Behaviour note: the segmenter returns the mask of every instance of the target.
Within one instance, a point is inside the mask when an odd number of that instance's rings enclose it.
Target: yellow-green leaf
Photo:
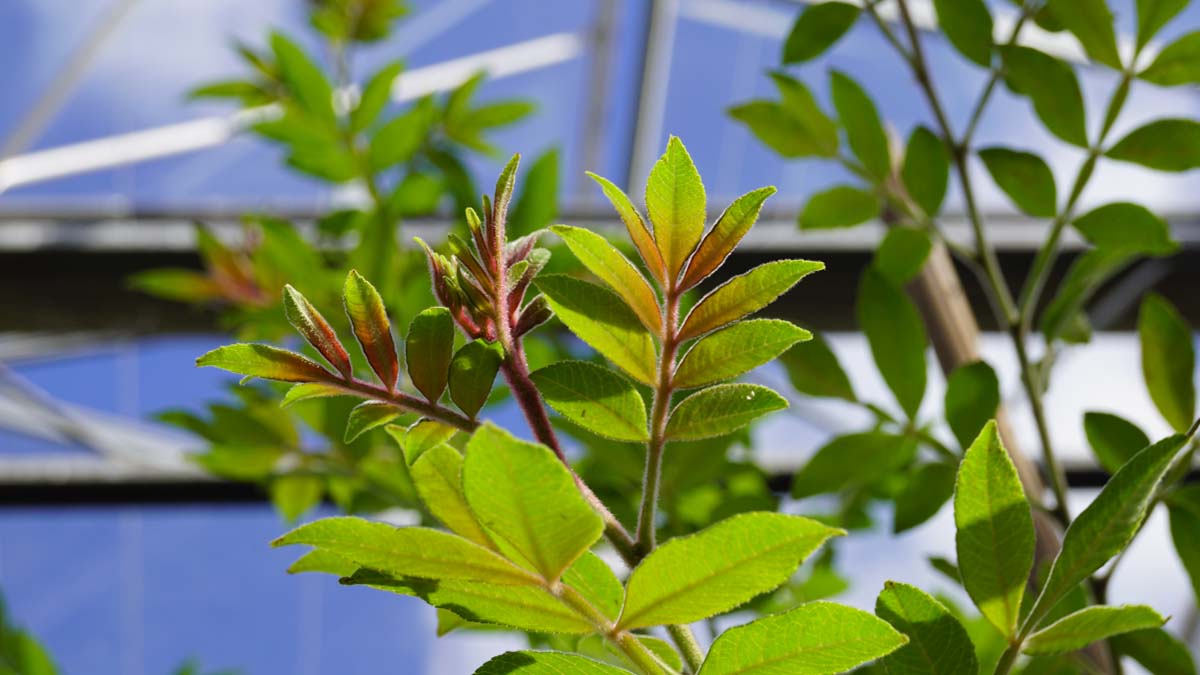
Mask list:
[[[749,384],[722,384],[698,391],[682,400],[671,413],[666,430],[666,437],[673,441],[696,440],[729,434],[745,426],[754,420],[768,413],[786,408],[789,404],[782,396],[767,387]]]
[[[211,366],[246,376],[288,382],[326,381],[333,379],[334,375],[316,363],[296,353],[262,344],[236,344],[217,348],[199,357],[196,362],[199,367]]]
[[[600,365],[582,361],[561,361],[532,372],[531,378],[550,407],[576,424],[598,435],[620,441],[645,442],[649,437],[645,404],[633,384],[619,374]]]
[[[680,339],[694,338],[721,327],[759,310],[768,305],[806,276],[814,272],[824,269],[824,263],[804,260],[778,260],[761,265],[744,274],[731,278],[702,298],[687,316],[679,333]]]
[[[631,239],[652,276],[661,284],[666,284],[665,264],[652,233],[628,196],[618,187],[606,179],[588,171],[588,176],[599,184],[603,192],[617,211],[628,231]]]
[[[647,212],[654,227],[655,239],[666,265],[668,279],[676,279],[685,262],[699,243],[705,227],[706,215],[706,200],[704,186],[693,162],[682,142],[677,137],[671,136],[666,151],[653,167],[648,178],[646,193]]]
[[[951,611],[940,602],[917,587],[889,580],[876,601],[875,613],[909,638],[908,643],[885,657],[882,662],[887,675],[973,675],[980,672],[974,645],[967,631]]]
[[[656,336],[661,330],[661,310],[654,292],[642,274],[611,244],[603,237],[586,229],[556,224],[552,230],[559,235],[584,266],[613,289],[634,312],[649,331]]]
[[[494,545],[469,508],[462,490],[462,472],[463,458],[457,450],[442,443],[426,450],[411,464],[410,473],[418,494],[434,516],[449,530],[479,545],[493,549]]]
[[[1027,654],[1038,655],[1058,654],[1081,649],[1094,642],[1117,635],[1134,631],[1161,627],[1167,621],[1151,607],[1144,605],[1123,605],[1119,606],[1098,606],[1088,607],[1068,615],[1029,636],[1022,650]]]
[[[774,359],[795,344],[812,338],[811,333],[787,321],[766,319],[757,319],[738,322],[704,337],[697,341],[688,351],[676,370],[672,381],[678,389],[696,388],[738,376]]]
[[[344,438],[347,443],[352,442],[362,434],[373,429],[386,425],[398,417],[402,411],[392,404],[382,401],[366,401],[352,408],[346,424]]]

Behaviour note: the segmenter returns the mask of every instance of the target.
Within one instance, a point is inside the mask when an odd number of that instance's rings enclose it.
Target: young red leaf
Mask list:
[[[357,339],[372,369],[389,391],[394,390],[399,374],[399,363],[387,313],[381,297],[373,286],[356,271],[352,270],[346,280],[343,294],[346,311]]]
[[[719,268],[757,219],[765,200],[777,192],[773,185],[755,190],[740,197],[728,207],[702,241],[690,260],[681,285],[684,290],[696,285]]]
[[[341,343],[334,329],[312,304],[300,293],[290,285],[284,287],[284,305],[285,315],[293,327],[337,370],[346,378],[352,377],[352,366],[347,352]]]
[[[217,348],[199,357],[196,362],[199,367],[212,366],[246,376],[288,382],[326,381],[334,378],[333,374],[300,354],[262,344],[236,344]]]

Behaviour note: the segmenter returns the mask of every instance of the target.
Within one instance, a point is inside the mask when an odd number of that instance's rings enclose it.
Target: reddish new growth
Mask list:
[[[506,219],[519,159],[517,154],[506,166],[497,183],[494,199],[483,196],[483,219],[470,207],[465,211],[471,236],[470,243],[451,233],[447,240],[452,254],[448,257],[435,252],[418,238],[429,259],[434,292],[439,302],[450,310],[457,324],[468,337],[499,343],[510,353],[515,340],[550,318],[551,312],[541,295],[525,305],[524,299],[532,280],[549,259],[548,252],[535,248],[539,232],[507,242]]]

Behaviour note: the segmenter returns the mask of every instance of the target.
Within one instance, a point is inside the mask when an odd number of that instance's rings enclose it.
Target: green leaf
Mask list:
[[[406,112],[393,118],[378,128],[372,136],[368,153],[368,161],[372,171],[380,171],[411,159],[424,144],[435,122],[437,114],[431,99],[426,98],[420,101]]]
[[[351,575],[357,571],[358,566],[352,562],[322,549],[313,549],[299,558],[289,566],[287,570],[288,574],[315,572],[330,574],[341,577]]]
[[[479,582],[516,586],[540,583],[535,575],[515,565],[497,554],[458,536],[431,529],[415,527],[397,528],[390,525],[354,517],[332,517],[305,524],[278,538],[271,545],[278,546],[299,544],[311,546],[365,567],[398,577],[414,577],[433,580]]]
[[[807,203],[798,220],[799,227],[803,230],[828,229],[851,227],[866,222],[879,214],[880,206],[879,201],[874,194],[866,190],[846,185],[842,185],[814,194]]]
[[[1195,31],[1180,38],[1163,49],[1156,58],[1153,63],[1139,74],[1140,79],[1162,86],[1174,86],[1186,84],[1200,84],[1200,31]]]
[[[391,97],[393,84],[403,69],[403,64],[399,62],[394,62],[380,69],[368,82],[363,90],[360,100],[350,115],[350,127],[352,131],[360,131],[370,126],[384,109]]]
[[[781,96],[781,102],[758,100],[730,108],[729,112],[732,117],[746,124],[758,139],[784,157],[791,158],[809,156],[833,157],[837,155],[839,141],[837,126],[821,109],[809,90],[799,81],[783,73],[775,72],[770,74]]]
[[[1083,99],[1077,78],[1071,66],[1053,57],[1028,47],[1013,46],[1002,49],[1006,81],[1013,92],[1027,96],[1031,99],[1036,113],[1050,132],[1062,140],[1080,147],[1087,147],[1088,143]]]
[[[351,270],[344,285],[343,296],[346,313],[350,320],[353,331],[372,369],[389,391],[394,390],[399,375],[399,363],[389,321],[383,301],[375,287],[356,271]]]
[[[217,348],[199,357],[196,362],[199,367],[211,366],[246,376],[288,382],[323,381],[333,379],[334,375],[316,363],[296,353],[261,344],[235,344]]]
[[[929,217],[939,214],[946,192],[949,179],[949,158],[945,145],[939,137],[924,126],[917,126],[910,135],[902,169],[902,180],[909,194]]]
[[[812,334],[784,320],[756,319],[738,322],[704,337],[699,340],[690,348],[677,368],[673,378],[675,387],[681,389],[695,388],[733,378],[771,361],[796,343],[811,339]]]
[[[1066,594],[1127,546],[1139,529],[1147,514],[1156,493],[1173,460],[1187,440],[1183,435],[1174,435],[1144,449],[1127,462],[1108,482],[1095,499],[1072,523],[1064,535],[1062,547],[1055,560],[1040,594],[1029,614],[1031,620],[1038,621]]]
[[[506,542],[530,563],[547,580],[554,581],[599,538],[603,530],[603,522],[582,497],[569,469],[545,446],[520,441],[489,423],[479,428],[469,440],[463,471],[463,487],[467,500],[482,525],[496,537]]]
[[[403,450],[406,461],[409,465],[413,464],[423,453],[436,446],[450,441],[458,431],[454,427],[428,418],[421,418],[406,428],[395,425],[389,425],[385,429]]]
[[[729,434],[747,425],[754,420],[768,413],[787,408],[787,401],[774,391],[764,386],[747,384],[721,384],[697,392],[682,400],[673,410],[667,424],[666,437],[673,441],[697,440]]]
[[[806,518],[776,513],[757,512],[733,516],[692,535],[671,539],[649,554],[632,572],[626,584],[626,598],[618,628],[633,629],[657,625],[688,623],[726,612],[784,583],[795,571],[799,564],[829,538],[843,532]]]
[[[1087,240],[1098,247],[1114,250],[1124,250],[1134,254],[1157,255],[1168,255],[1178,249],[1178,244],[1172,240],[1168,224],[1143,206],[1128,202],[1118,202],[1099,207],[1075,219],[1073,225]]]
[[[1091,59],[1117,70],[1122,70],[1121,60],[1117,49],[1113,23],[1113,17],[1106,0],[1049,0],[1047,8],[1059,22],[1078,39]]]
[[[842,2],[830,2],[807,6],[794,23],[783,47],[782,61],[784,65],[799,63],[813,59],[826,51],[834,44],[851,28],[858,18],[861,11],[859,7]]]
[[[271,481],[269,487],[270,496],[272,503],[286,522],[292,523],[320,503],[321,498],[324,492],[324,481],[322,477],[309,474],[293,474],[278,477]]]
[[[723,263],[757,219],[765,200],[776,192],[775,187],[764,187],[743,195],[733,202],[722,214],[713,227],[704,238],[689,262],[683,279],[680,283],[680,288],[692,288],[717,270]]]
[[[1200,123],[1189,119],[1161,119],[1142,126],[1130,133],[1105,153],[1111,159],[1130,162],[1161,171],[1180,172],[1200,167]]]
[[[902,408],[911,420],[915,418],[924,395],[926,382],[926,335],[921,317],[905,293],[889,281],[878,269],[871,267],[864,272],[860,285],[856,309],[860,326],[867,338],[877,367]]]
[[[448,581],[393,577],[373,570],[363,569],[340,581],[346,585],[362,585],[402,595],[418,597],[433,606],[449,610],[464,620],[480,623],[494,624],[537,633],[584,635],[595,633],[595,625],[541,586],[520,586],[474,581]]]
[[[459,349],[450,363],[448,379],[450,397],[459,408],[469,417],[474,418],[487,401],[503,358],[498,344],[489,344],[481,340],[475,340],[464,345]]]
[[[869,431],[836,437],[819,449],[802,469],[793,477],[791,494],[793,498],[798,499],[829,492],[835,492],[847,487],[868,484],[885,476],[911,461],[916,451],[916,444],[909,438],[879,431]]]
[[[848,377],[838,361],[837,357],[821,334],[813,334],[813,339],[795,345],[781,356],[780,360],[786,371],[790,382],[797,391],[813,396],[840,398],[852,402],[858,400]]]
[[[767,306],[809,274],[824,269],[824,263],[804,260],[778,260],[758,266],[741,275],[733,277],[706,295],[698,302],[685,319],[679,333],[679,339],[684,340],[700,336],[755,312]]]
[[[455,332],[453,320],[448,309],[441,307],[431,307],[417,314],[411,322],[406,340],[405,356],[410,378],[417,389],[431,402],[437,402],[445,391],[454,345]]]
[[[1001,441],[994,421],[987,424],[966,452],[960,466],[955,492],[956,550],[964,587],[984,616],[1008,638],[1015,634],[1024,592],[1034,560],[1035,535],[1031,511],[1015,467]]]
[[[331,85],[320,69],[301,48],[281,33],[274,32],[270,39],[272,51],[274,52],[281,77],[299,104],[313,116],[326,122],[331,126],[334,122],[333,97]]]
[[[1139,451],[1151,444],[1150,440],[1142,430],[1132,423],[1114,414],[1090,411],[1085,413],[1083,422],[1085,434],[1093,451],[1100,463],[1110,474],[1114,473]]]
[[[893,533],[899,533],[920,525],[938,513],[943,505],[953,496],[956,476],[956,467],[950,463],[938,463],[922,464],[909,474],[907,483],[904,488],[895,498],[895,511],[893,523]]]
[[[1196,537],[1200,529],[1200,486],[1190,485],[1175,491],[1168,501],[1168,510],[1170,522],[1170,531],[1176,552],[1189,576],[1196,598],[1200,601],[1200,537]]]
[[[1138,316],[1138,329],[1141,346],[1143,375],[1151,397],[1159,411],[1176,431],[1186,431],[1191,425],[1195,415],[1195,387],[1194,383],[1195,355],[1193,336],[1188,323],[1166,299],[1156,294],[1148,294],[1143,301]]]
[[[315,383],[302,383],[291,386],[281,401],[281,407],[287,407],[299,402],[316,398],[352,395],[337,386],[317,382]]]
[[[1139,49],[1148,43],[1161,28],[1187,6],[1189,0],[1137,0],[1137,45]]]
[[[885,657],[882,662],[887,675],[953,675],[978,674],[979,668],[974,646],[967,631],[953,613],[940,602],[920,589],[907,584],[888,581],[876,602],[875,613],[909,638],[909,643]]]
[[[626,227],[631,239],[641,258],[652,275],[661,284],[665,284],[665,264],[653,236],[637,209],[627,195],[618,187],[606,179],[588,171],[588,176],[596,182],[617,211]]]
[[[627,675],[629,671],[601,663],[580,655],[552,652],[524,651],[520,652],[509,652],[493,658],[475,671],[474,675]]]
[[[625,591],[621,581],[609,566],[597,555],[589,551],[584,553],[563,575],[562,582],[576,590],[588,600],[590,604],[608,619],[614,621],[619,616],[624,599]]]
[[[440,444],[426,450],[411,463],[410,474],[418,494],[429,510],[447,529],[485,548],[494,549],[495,546],[469,508],[462,490],[462,472],[463,458],[457,450],[445,444]]]
[[[882,181],[891,174],[891,162],[888,150],[888,141],[874,104],[864,90],[850,77],[838,71],[830,71],[832,99],[852,150],[872,178]]]
[[[1120,606],[1094,606],[1077,611],[1034,633],[1027,638],[1023,651],[1031,655],[1058,654],[1081,649],[1094,642],[1116,635],[1144,629],[1159,628],[1167,621],[1152,608],[1144,605],[1124,605]]]
[[[1004,148],[994,147],[980,150],[978,154],[996,183],[1021,211],[1036,217],[1051,218],[1056,215],[1057,192],[1053,173],[1043,160],[1035,154]]]
[[[538,277],[535,283],[547,299],[556,316],[578,337],[638,381],[650,385],[656,381],[657,356],[653,340],[637,317],[619,297],[603,287],[563,275],[547,275]]]
[[[350,443],[364,433],[385,425],[399,417],[402,411],[392,404],[382,401],[366,401],[352,408],[346,424],[344,436],[345,443]]]
[[[649,439],[645,404],[633,384],[619,374],[601,365],[580,361],[561,361],[532,372],[532,380],[550,407],[574,423],[600,436],[620,441],[643,442]]]
[[[1041,330],[1048,340],[1063,339],[1083,342],[1087,340],[1086,333],[1081,340],[1067,334],[1073,323],[1088,326],[1082,312],[1084,304],[1102,283],[1127,265],[1133,256],[1125,250],[1090,249],[1078,256],[1072,263],[1055,296],[1043,312],[1039,322]]]
[[[675,279],[688,258],[698,244],[704,231],[706,218],[706,199],[704,187],[694,164],[682,142],[677,137],[671,136],[665,154],[653,166],[648,179],[646,191],[647,212],[654,227],[655,239],[664,259],[669,277]]]
[[[551,229],[562,238],[569,248],[587,269],[611,287],[635,313],[647,330],[654,334],[661,332],[661,310],[654,292],[646,280],[633,264],[602,236],[582,228],[557,225]]]
[[[894,227],[889,229],[875,254],[874,267],[896,286],[901,286],[912,280],[921,270],[932,248],[932,243],[929,237],[924,231],[906,227]]]
[[[992,368],[982,360],[957,367],[948,379],[944,405],[946,419],[961,447],[965,448],[969,446],[989,420],[995,416],[1000,403],[999,382]]]
[[[953,46],[967,59],[986,68],[991,66],[991,55],[993,43],[993,21],[984,0],[934,0],[939,27]]]
[[[217,300],[223,296],[222,288],[210,277],[193,270],[164,268],[148,270],[131,275],[127,281],[129,287],[155,297],[186,303],[196,303]]]
[[[1192,657],[1190,648],[1163,629],[1148,629],[1115,636],[1109,640],[1115,652],[1133,658],[1153,675],[1196,675],[1196,666]]]
[[[907,638],[881,619],[860,610],[829,602],[811,602],[784,613],[759,619],[748,624],[730,629],[717,638],[697,675],[766,675],[777,673],[791,675],[829,675],[849,671],[860,665],[887,655],[907,643]]]

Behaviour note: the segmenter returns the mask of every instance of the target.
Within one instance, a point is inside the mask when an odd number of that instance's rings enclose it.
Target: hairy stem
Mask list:
[[[691,673],[698,672],[704,660],[704,653],[693,633],[688,627],[679,625],[671,625],[666,627],[673,641],[679,649],[687,666]]]
[[[650,439],[648,443],[643,485],[643,493],[639,513],[637,536],[638,551],[644,556],[656,547],[656,508],[661,477],[662,459],[666,441],[666,429],[671,398],[674,390],[673,380],[676,356],[678,348],[677,325],[680,293],[673,285],[667,289],[663,314],[663,326],[661,335],[662,353],[658,365],[657,383],[654,391],[650,425]]]

